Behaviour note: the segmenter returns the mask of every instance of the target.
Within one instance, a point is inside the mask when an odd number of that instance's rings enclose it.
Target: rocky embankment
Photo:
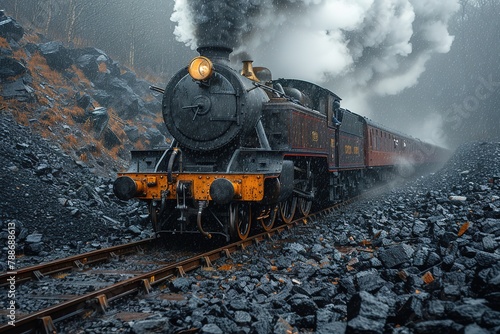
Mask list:
[[[7,227],[10,222],[14,222],[16,227],[17,261],[18,267],[67,256],[73,254],[148,236],[151,231],[140,224],[146,221],[147,211],[138,202],[128,203],[120,201],[112,194],[112,179],[96,175],[88,165],[81,161],[75,160],[65,153],[57,146],[35,134],[28,128],[18,124],[10,114],[3,112],[0,118],[0,207],[2,226],[0,237],[2,248],[6,250],[8,234]],[[6,271],[6,258],[0,260],[0,271]]]
[[[69,332],[83,327],[82,333],[103,333],[117,331],[132,333],[176,333],[183,330],[201,333],[437,333],[500,333],[500,143],[472,143],[460,147],[448,163],[438,172],[407,183],[402,187],[359,201],[330,216],[285,233],[271,242],[253,246],[225,261],[214,264],[214,269],[200,270],[170,282],[167,287],[148,296],[137,296],[111,307],[105,316],[64,325]]]
[[[150,235],[150,229],[143,226],[147,212],[138,202],[125,203],[116,199],[112,193],[112,182],[117,172],[126,168],[129,150],[145,143],[149,146],[164,144],[167,133],[162,121],[155,121],[161,109],[161,95],[150,91],[148,82],[137,78],[132,71],[122,66],[100,50],[92,48],[69,48],[56,41],[49,41],[43,36],[31,32],[27,33],[20,24],[0,11],[0,222],[1,229],[0,240],[6,255],[9,223],[15,223],[17,267],[37,263]],[[0,270],[5,271],[7,258],[1,258]]]

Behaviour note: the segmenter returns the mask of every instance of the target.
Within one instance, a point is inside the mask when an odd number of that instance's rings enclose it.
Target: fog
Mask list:
[[[0,0],[0,8],[5,8],[7,13],[44,31],[47,36],[54,36],[72,43],[96,46],[108,52],[112,57],[141,72],[158,74],[164,83],[195,54],[198,45],[219,44],[234,48],[232,58],[236,68],[241,55],[251,55],[256,65],[270,68],[275,78],[284,77],[306,80],[326,87],[341,96],[343,106],[385,125],[425,140],[451,147],[470,140],[498,140],[500,120],[498,109],[500,105],[500,70],[498,59],[500,48],[500,0],[444,0],[439,2],[424,0],[240,0],[179,0],[173,1],[151,0],[145,6],[131,0],[97,0],[90,2],[82,0],[49,0],[33,2],[26,0]]]

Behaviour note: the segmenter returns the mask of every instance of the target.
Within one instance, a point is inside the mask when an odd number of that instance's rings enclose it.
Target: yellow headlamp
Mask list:
[[[212,76],[213,70],[213,65],[211,61],[207,58],[202,56],[198,56],[193,59],[188,67],[188,71],[191,77],[195,80],[206,80]]]

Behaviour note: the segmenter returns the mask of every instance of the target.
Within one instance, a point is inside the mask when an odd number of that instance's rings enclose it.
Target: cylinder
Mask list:
[[[121,176],[114,181],[113,185],[113,189],[115,196],[121,200],[128,200],[134,198],[137,192],[137,186],[135,181],[131,178],[127,176]]]
[[[218,204],[228,204],[234,197],[235,193],[235,189],[232,182],[224,178],[220,178],[215,180],[210,187],[210,195],[213,201],[214,201]]]

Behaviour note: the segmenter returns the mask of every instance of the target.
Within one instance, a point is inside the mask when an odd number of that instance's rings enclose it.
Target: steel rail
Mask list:
[[[88,310],[98,310],[105,311],[111,301],[139,291],[150,292],[151,287],[171,278],[185,275],[185,273],[205,266],[211,267],[212,263],[223,257],[229,258],[233,253],[259,243],[302,223],[306,224],[316,216],[325,215],[350,203],[355,199],[351,199],[334,206],[295,220],[288,224],[278,226],[268,231],[249,237],[244,240],[230,244],[176,263],[167,265],[149,272],[125,280],[95,291],[55,305],[20,318],[14,322],[15,326],[7,325],[0,326],[0,333],[27,333],[41,331],[48,333],[57,333],[54,322],[58,322]]]
[[[126,244],[124,244],[101,249],[48,262],[5,272],[0,274],[0,287],[9,285],[8,279],[12,276],[15,276],[16,283],[34,279],[40,279],[44,276],[70,270],[77,268],[83,268],[83,266],[94,263],[106,261],[117,256],[135,252],[141,247],[151,244],[156,239],[150,238]]]

